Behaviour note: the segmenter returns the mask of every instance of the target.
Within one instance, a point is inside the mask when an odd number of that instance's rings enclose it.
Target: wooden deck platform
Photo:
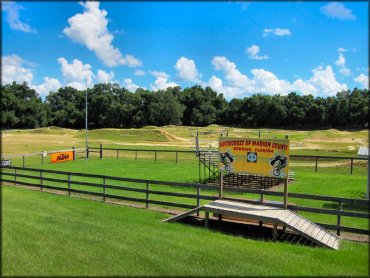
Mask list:
[[[339,249],[340,237],[333,233],[308,220],[292,211],[279,208],[262,205],[258,205],[232,201],[222,200],[217,200],[205,205],[197,208],[180,215],[170,218],[164,221],[170,222],[179,220],[196,212],[205,211],[205,226],[208,227],[209,213],[213,213],[221,216],[255,220],[273,224],[273,239],[276,240],[277,236],[277,226],[280,225],[287,228],[319,245],[337,250]]]

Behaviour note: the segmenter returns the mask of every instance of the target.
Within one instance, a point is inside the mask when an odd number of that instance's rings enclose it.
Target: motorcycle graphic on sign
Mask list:
[[[229,153],[231,152],[227,151],[224,153],[220,153],[220,161],[224,166],[225,171],[228,172],[234,171],[232,170],[231,164],[234,160],[234,156]]]
[[[284,156],[278,155],[276,155],[276,156],[270,159],[270,164],[273,168],[272,170],[272,174],[277,177],[280,177],[281,173],[281,170],[285,168],[287,166],[288,162],[288,158]]]

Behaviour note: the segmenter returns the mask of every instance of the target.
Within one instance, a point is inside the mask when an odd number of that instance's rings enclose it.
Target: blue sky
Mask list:
[[[285,95],[292,91],[324,97],[335,95],[337,91],[355,88],[368,88],[369,67],[368,62],[368,2],[180,2],[2,2],[2,84],[25,81],[42,96],[67,85],[80,89],[102,82],[116,82],[133,92],[139,87],[155,90],[178,85],[183,88],[195,85],[210,86],[228,99],[249,96],[254,93],[279,94]]]

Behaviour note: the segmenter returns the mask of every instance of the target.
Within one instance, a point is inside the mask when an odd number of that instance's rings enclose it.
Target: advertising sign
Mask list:
[[[285,139],[281,140],[277,139],[260,139],[262,138],[251,139],[220,137],[219,144],[219,170],[229,173],[242,173],[287,179],[288,178],[289,158],[289,140]]]
[[[63,162],[67,161],[74,160],[74,156],[73,151],[69,151],[65,152],[60,152],[51,154],[51,162],[54,163]]]
[[[1,160],[1,167],[4,167],[11,166],[11,160]]]

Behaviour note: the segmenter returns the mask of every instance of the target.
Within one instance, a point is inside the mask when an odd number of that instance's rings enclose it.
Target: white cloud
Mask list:
[[[342,20],[355,20],[356,18],[354,14],[353,16],[352,10],[349,9],[345,7],[342,3],[336,2],[331,2],[326,5],[321,7],[320,10],[321,13],[330,18],[332,18]]]
[[[121,65],[126,65],[130,67],[134,67],[141,66],[142,62],[130,54],[123,57],[119,49],[113,46],[112,43],[114,37],[107,28],[108,22],[107,15],[107,11],[99,9],[99,2],[89,1],[84,3],[80,2],[80,5],[84,8],[84,12],[75,15],[68,19],[69,27],[64,28],[63,33],[76,42],[86,46],[89,50],[94,51],[97,57],[106,65],[110,67]]]
[[[344,55],[340,52],[339,51],[339,56],[337,61],[335,61],[335,65],[339,68],[339,72],[343,75],[346,76],[350,76],[352,74],[350,70],[345,65],[346,60],[345,59]]]
[[[62,74],[68,86],[74,87],[79,90],[83,90],[86,89],[86,80],[88,88],[93,86],[93,78],[94,76],[91,70],[91,65],[87,64],[83,64],[80,60],[76,59],[73,60],[72,63],[68,63],[68,61],[62,57],[57,59],[61,66]]]
[[[222,70],[227,80],[228,81],[232,83],[234,85],[243,87],[250,86],[250,82],[251,82],[246,75],[241,74],[241,72],[237,69],[235,64],[234,63],[229,61],[226,57],[222,56],[217,56],[213,58],[212,63],[214,66],[216,70]]]
[[[361,74],[355,78],[354,77],[354,81],[360,83],[364,89],[369,89],[369,76],[366,76],[365,74]]]
[[[173,82],[168,82],[168,77],[164,77],[158,76],[154,82],[155,83],[150,85],[152,90],[155,91],[160,90],[164,90],[169,87],[175,87],[179,85]]]
[[[1,60],[2,60],[2,84],[9,84],[14,81],[20,83],[27,82],[28,86],[33,89],[41,96],[45,96],[51,91],[55,91],[57,90],[62,86],[58,79],[47,77],[44,78],[44,83],[37,85],[33,85],[33,76],[32,69],[24,66],[27,65],[31,65],[31,63],[24,60],[17,55],[10,55],[8,56],[3,56]]]
[[[199,81],[200,75],[196,67],[194,60],[186,58],[187,57],[182,57],[178,59],[176,63],[175,68],[178,72],[178,76],[182,81],[197,82]]]
[[[3,56],[1,60],[2,60],[2,84],[7,84],[12,83],[14,80],[18,83],[28,82],[26,83],[31,84],[33,79],[33,74],[31,69],[24,66],[27,62],[25,62],[22,58],[17,55],[10,55],[8,56]]]
[[[346,52],[349,50],[342,47],[339,47],[338,50],[338,52]]]
[[[263,37],[266,37],[270,35],[268,34],[272,34],[278,36],[287,36],[291,35],[291,33],[289,29],[283,29],[279,28],[269,29],[265,28],[267,29],[264,29],[263,33]]]
[[[129,91],[134,93],[138,88],[140,88],[139,86],[133,83],[132,79],[126,78],[128,79],[124,79],[123,86]]]
[[[339,83],[336,79],[331,66],[328,66],[324,68],[320,66],[312,70],[312,76],[309,80],[304,80],[300,78],[292,82],[278,78],[275,74],[264,69],[251,69],[251,78],[239,71],[234,63],[229,61],[226,57],[217,56],[213,58],[212,63],[215,69],[223,72],[226,80],[225,84],[220,78],[213,76],[208,80],[208,85],[215,90],[224,94],[227,98],[240,97],[257,93],[263,93],[274,94],[278,93],[284,95],[294,91],[304,94],[321,95],[325,96],[334,95],[338,92],[347,89],[347,85]]]
[[[23,10],[25,8],[15,2],[2,2],[2,8],[6,13],[7,14],[6,19],[11,29],[21,31],[25,33],[36,33],[36,30],[30,27],[30,25],[21,21],[19,13],[19,10]]]
[[[331,66],[327,66],[324,68],[321,66],[318,67],[312,70],[313,76],[307,81],[311,84],[317,89],[319,94],[322,95],[326,96],[335,95],[337,92],[348,89],[346,83],[342,84],[337,81],[334,73]]]
[[[61,84],[59,80],[54,78],[45,77],[44,79],[44,83],[40,84],[41,85],[32,86],[32,88],[36,90],[40,95],[44,97],[44,96],[48,95],[50,91],[56,92],[61,86]]]
[[[150,74],[156,77],[160,77],[168,79],[169,77],[169,75],[167,73],[159,71],[150,71]]]
[[[256,60],[262,60],[270,58],[266,55],[267,54],[261,56],[259,55],[260,49],[260,47],[256,45],[253,45],[248,48],[245,49],[245,53],[249,55],[249,58]]]
[[[101,70],[99,69],[96,76],[96,81],[99,83],[112,83],[113,81],[114,76],[115,76],[113,71],[110,71],[109,73],[103,70]]]
[[[134,75],[137,76],[145,76],[146,74],[146,72],[142,70],[138,69],[136,71],[135,69]]]

